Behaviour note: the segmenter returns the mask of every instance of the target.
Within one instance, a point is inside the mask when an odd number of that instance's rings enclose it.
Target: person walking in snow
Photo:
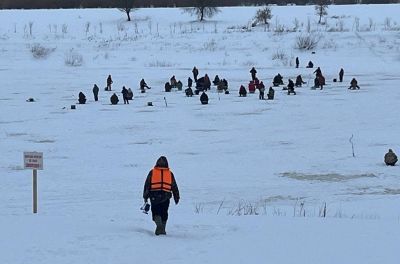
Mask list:
[[[152,220],[156,223],[155,235],[166,235],[166,226],[168,218],[168,212],[170,201],[172,194],[176,205],[178,204],[180,199],[179,190],[173,173],[169,168],[168,162],[166,156],[161,156],[157,161],[155,167],[149,172],[144,185],[143,196],[144,202],[147,203],[148,199],[150,199],[152,216]]]
[[[387,166],[395,166],[395,165],[398,160],[397,155],[391,150],[393,149],[389,149],[388,152],[389,153],[386,153],[384,157],[384,161]]]
[[[296,57],[296,62],[295,60],[296,66],[296,68],[299,68],[299,59],[300,58]]]
[[[95,83],[94,86],[92,90],[93,92],[95,102],[96,101],[98,101],[98,98],[99,88]]]

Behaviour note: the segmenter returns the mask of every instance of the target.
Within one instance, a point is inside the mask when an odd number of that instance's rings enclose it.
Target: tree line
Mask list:
[[[262,5],[275,4],[280,5],[295,4],[299,5],[314,4],[318,1],[314,0],[217,0],[219,1],[213,0],[0,0],[0,9],[38,9],[43,8],[47,9],[68,8],[121,8],[125,7],[127,2],[132,2],[135,8],[148,7],[190,7],[198,5],[199,2],[214,2],[214,6],[229,6],[252,5]],[[336,4],[353,4],[357,3],[370,4],[374,3],[378,4],[393,3],[397,3],[399,0],[332,0],[329,2]]]

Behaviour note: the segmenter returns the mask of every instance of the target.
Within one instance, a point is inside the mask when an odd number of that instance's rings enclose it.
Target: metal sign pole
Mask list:
[[[37,207],[38,203],[37,198],[37,171],[35,168],[33,171],[33,213],[36,214],[37,212]]]
[[[43,153],[41,152],[24,152],[24,169],[32,169],[33,175],[33,189],[32,193],[33,199],[33,213],[36,214],[38,210],[38,189],[37,184],[38,186],[37,179],[37,170],[43,170]]]

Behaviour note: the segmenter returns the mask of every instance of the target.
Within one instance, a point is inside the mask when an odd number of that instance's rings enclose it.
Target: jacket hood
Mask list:
[[[167,158],[165,156],[161,156],[157,161],[155,167],[166,168],[170,167],[168,165],[168,163]]]

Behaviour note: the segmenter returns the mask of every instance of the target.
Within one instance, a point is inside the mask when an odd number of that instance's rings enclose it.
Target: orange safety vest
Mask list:
[[[164,168],[154,167],[152,171],[151,183],[150,190],[153,191],[158,191],[163,190],[161,191],[171,192],[172,184],[172,174],[169,168]]]

